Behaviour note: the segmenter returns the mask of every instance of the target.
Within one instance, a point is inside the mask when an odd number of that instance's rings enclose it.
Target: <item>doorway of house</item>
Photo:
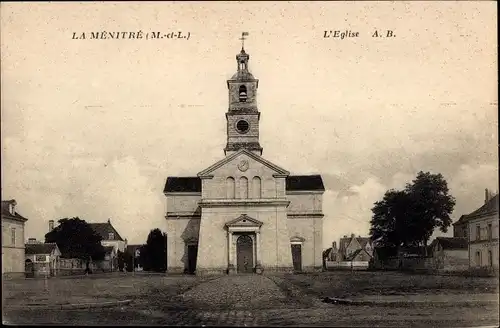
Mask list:
[[[198,246],[196,245],[188,245],[188,273],[193,274],[195,273],[196,269],[197,256],[198,250]]]
[[[302,266],[301,259],[302,261],[301,248],[301,244],[292,244],[291,247],[292,255],[292,259],[293,263],[294,271],[299,272],[303,271],[302,270]]]
[[[245,234],[238,237],[237,242],[237,273],[253,273],[253,241],[250,235]]]

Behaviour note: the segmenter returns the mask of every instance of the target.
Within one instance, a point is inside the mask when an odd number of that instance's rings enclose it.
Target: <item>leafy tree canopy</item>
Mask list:
[[[381,246],[393,247],[426,245],[435,229],[446,232],[451,223],[450,215],[453,211],[456,202],[454,197],[450,195],[446,180],[439,174],[425,173],[421,171],[411,183],[407,184],[404,190],[388,190],[381,201],[376,202],[372,210],[373,215],[371,220],[370,237]]]
[[[76,217],[70,219],[66,218],[58,220],[59,225],[51,231],[45,235],[45,243],[56,243],[62,253],[62,257],[69,258],[76,258],[84,260],[89,260],[90,257],[93,260],[100,260],[104,259],[105,252],[104,248],[101,244],[101,238],[91,227],[87,222]]]
[[[167,267],[166,259],[167,251],[167,236],[164,232],[163,234],[160,229],[154,229],[150,231],[147,239],[147,243],[140,249],[140,260],[145,270],[149,271],[150,270],[159,272],[166,271]]]

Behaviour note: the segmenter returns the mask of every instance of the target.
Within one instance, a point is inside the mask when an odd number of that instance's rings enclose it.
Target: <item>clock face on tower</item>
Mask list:
[[[239,120],[236,124],[236,129],[239,133],[243,134],[247,132],[248,132],[249,128],[249,123],[247,121],[243,120]]]

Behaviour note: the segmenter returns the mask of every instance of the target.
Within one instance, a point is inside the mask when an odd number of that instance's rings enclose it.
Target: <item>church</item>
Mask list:
[[[219,274],[309,271],[322,270],[322,245],[323,223],[322,198],[325,191],[321,175],[291,175],[289,171],[267,160],[262,156],[263,150],[259,141],[259,130],[260,114],[257,104],[257,90],[260,82],[249,71],[249,55],[243,48],[237,55],[237,71],[227,82],[229,98],[229,106],[225,116],[227,123],[227,142],[220,160],[200,172],[196,176],[184,177],[172,176],[167,178],[164,193],[166,197],[167,271],[173,273]]]

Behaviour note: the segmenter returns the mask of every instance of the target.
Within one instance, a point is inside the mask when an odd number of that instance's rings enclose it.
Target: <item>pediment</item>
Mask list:
[[[290,175],[290,173],[284,169],[264,159],[264,158],[245,149],[240,149],[239,151],[227,156],[206,169],[198,173],[198,177],[203,178],[211,178],[214,171],[231,162],[239,160],[239,157],[245,157],[241,163],[243,168],[245,165],[244,161],[247,159],[257,162],[267,167],[273,171],[275,175],[284,176]],[[244,168],[241,170],[245,170]],[[240,165],[240,163],[237,164]]]
[[[293,242],[299,243],[303,243],[305,240],[304,238],[297,236],[292,237],[290,240],[293,244]]]
[[[263,222],[260,221],[252,218],[246,215],[247,214],[242,214],[237,218],[233,220],[226,223],[225,226],[228,227],[258,227],[262,226]]]

